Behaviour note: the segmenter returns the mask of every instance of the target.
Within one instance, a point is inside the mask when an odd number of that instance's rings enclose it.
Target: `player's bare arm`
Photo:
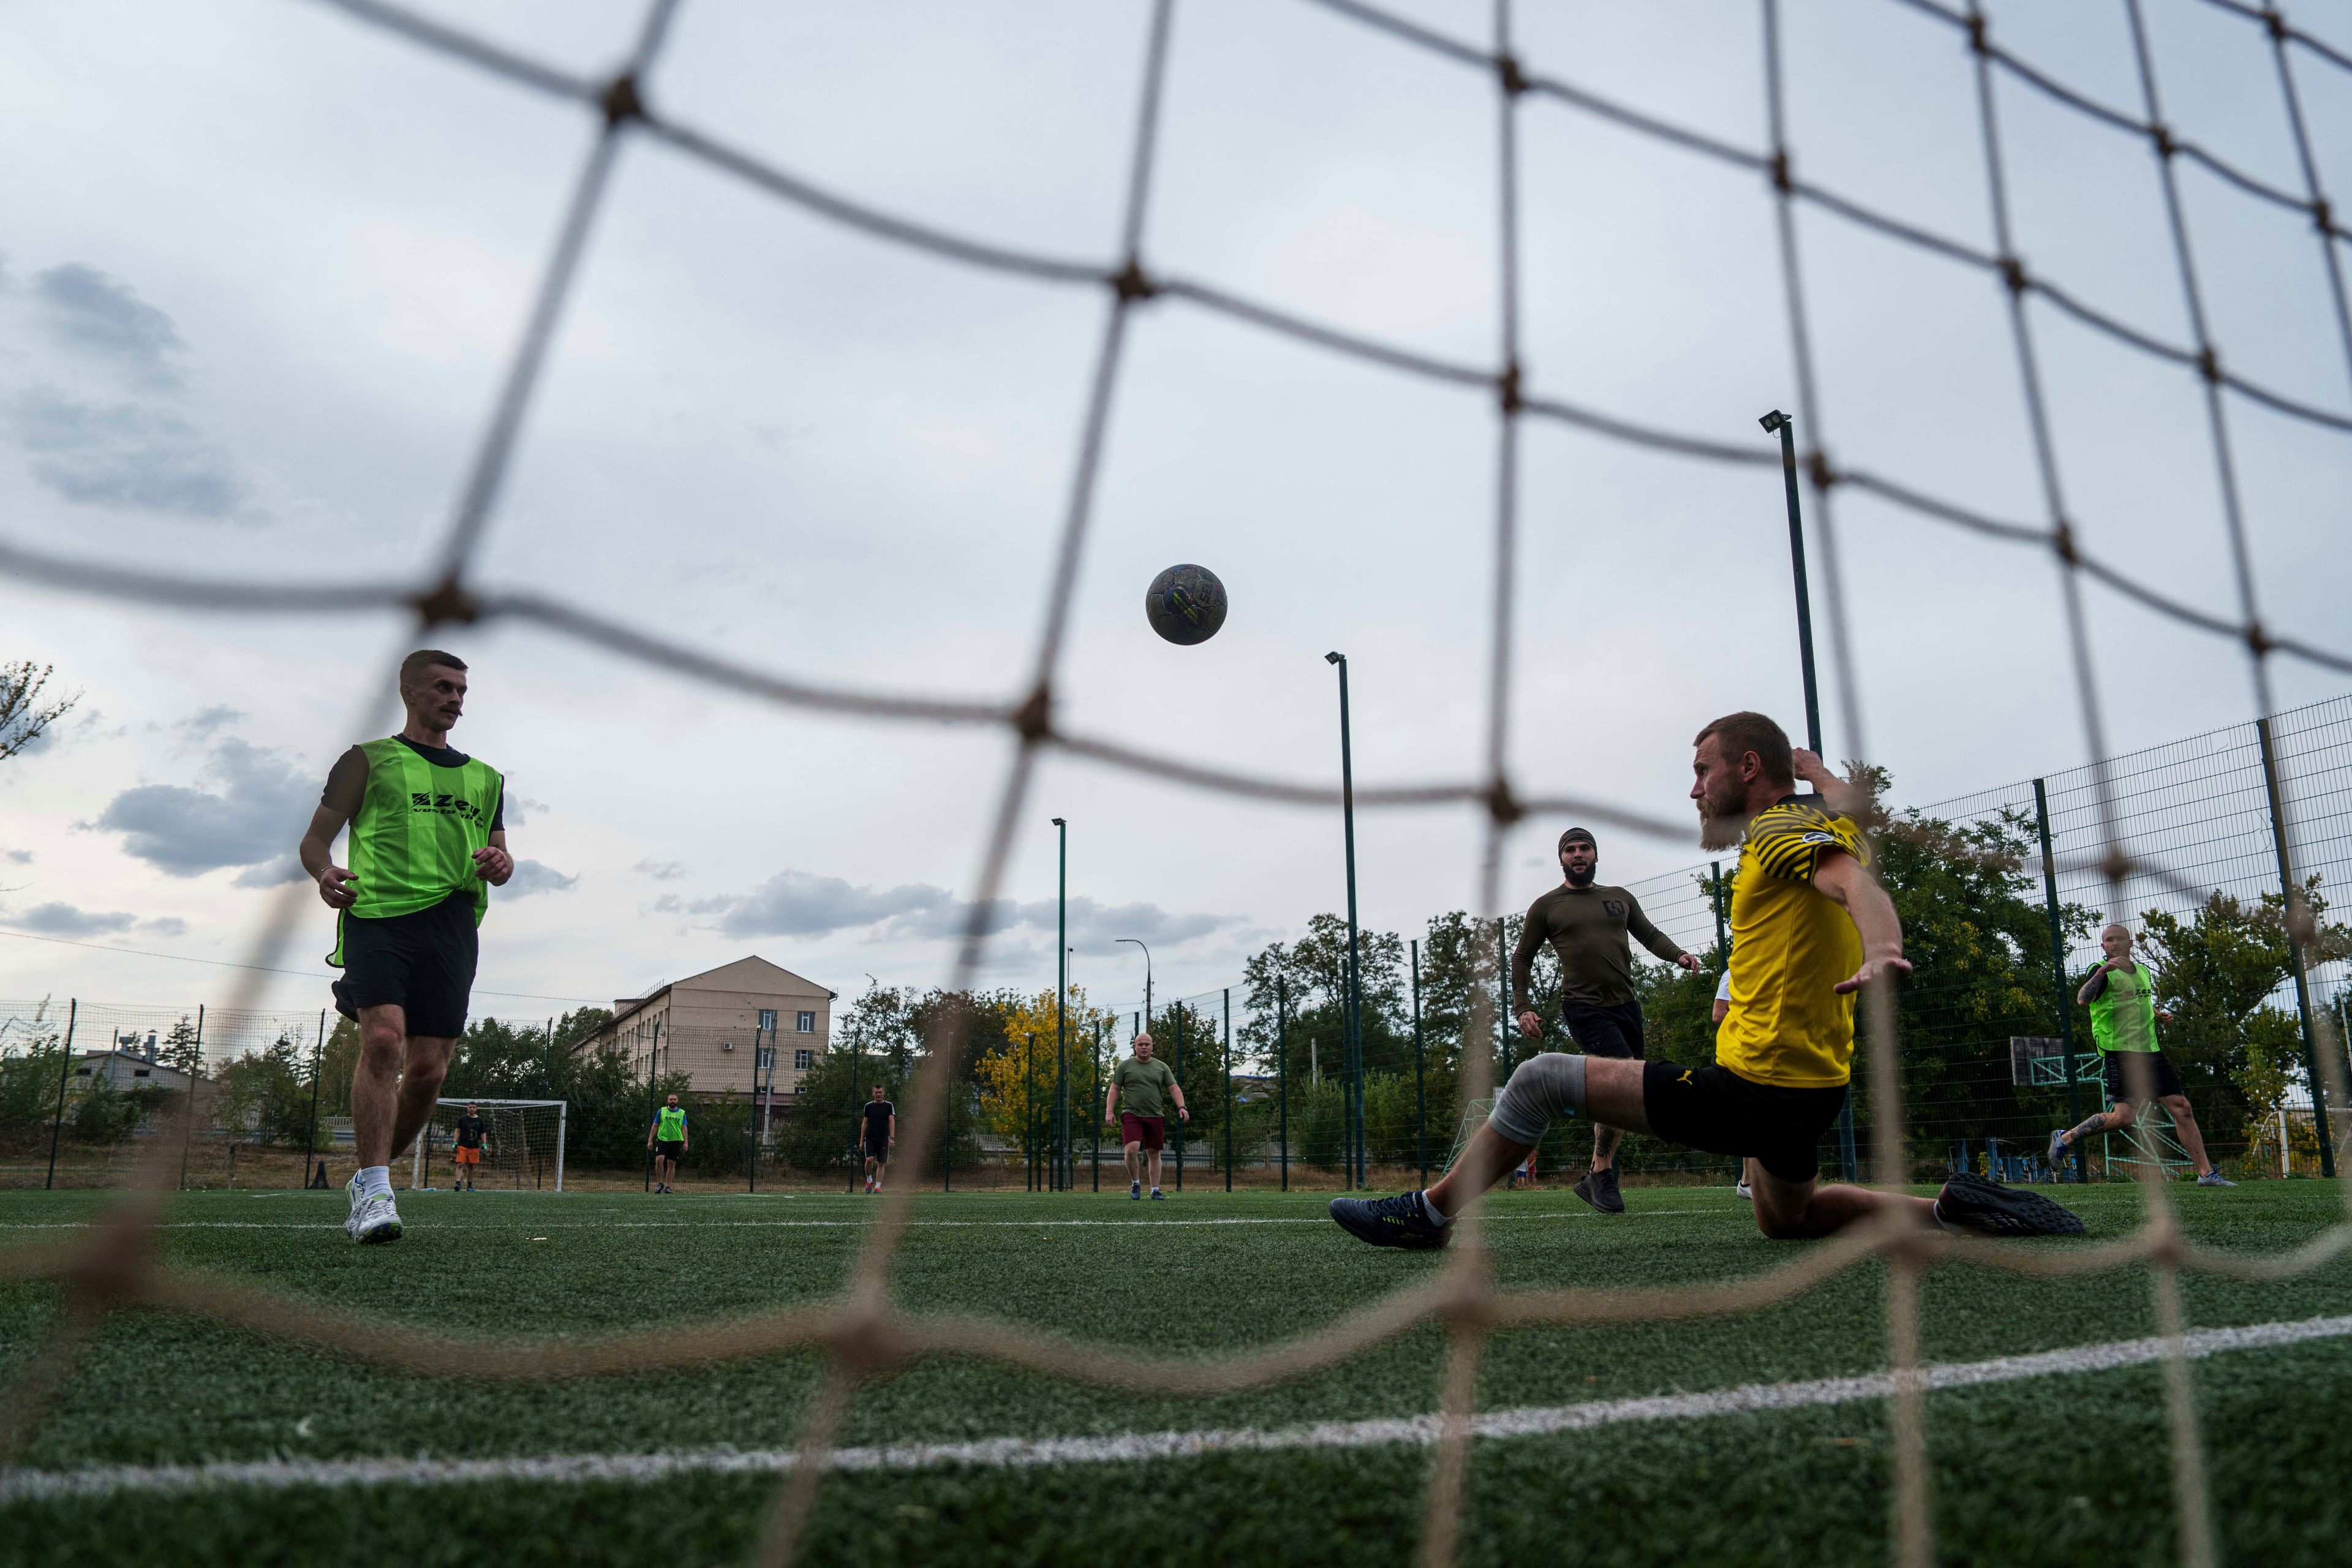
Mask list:
[[[1840,994],[1857,991],[1883,974],[1897,979],[1912,973],[1912,964],[1902,955],[1903,939],[1899,917],[1885,891],[1853,856],[1841,849],[1822,848],[1812,879],[1814,887],[1843,908],[1853,923],[1864,943],[1864,962],[1855,973],[1834,987]]]
[[[1802,747],[1791,747],[1792,768],[1798,781],[1811,785],[1828,809],[1836,815],[1856,817],[1868,807],[1871,797],[1868,789],[1843,777],[1828,767],[1820,754]]]
[[[501,830],[490,834],[488,845],[473,856],[478,873],[483,880],[493,886],[504,886],[513,874],[514,861],[507,847],[505,831]]]
[[[348,868],[333,863],[331,845],[348,825],[348,814],[322,805],[314,809],[312,820],[297,849],[299,861],[317,885],[320,896],[326,906],[339,910],[349,908],[358,899],[357,883]]]

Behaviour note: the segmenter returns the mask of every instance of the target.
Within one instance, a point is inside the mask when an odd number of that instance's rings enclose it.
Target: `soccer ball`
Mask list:
[[[1223,625],[1228,609],[1224,586],[1213,573],[1197,564],[1178,564],[1162,571],[1152,582],[1147,594],[1146,613],[1153,630],[1165,640],[1180,646],[1195,646],[1213,637]]]

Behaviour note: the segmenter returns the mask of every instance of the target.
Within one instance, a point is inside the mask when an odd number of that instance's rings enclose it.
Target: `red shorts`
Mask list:
[[[1160,1116],[1141,1116],[1135,1113],[1122,1111],[1120,1118],[1123,1142],[1127,1144],[1140,1143],[1146,1151],[1157,1152],[1162,1149],[1164,1141],[1164,1118]]]

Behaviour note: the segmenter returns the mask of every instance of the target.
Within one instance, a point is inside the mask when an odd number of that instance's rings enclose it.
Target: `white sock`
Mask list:
[[[1440,1213],[1430,1200],[1425,1190],[1414,1194],[1419,1202],[1423,1212],[1429,1222],[1441,1227],[1450,1225],[1453,1217]]]
[[[362,1201],[382,1196],[390,1196],[391,1189],[388,1165],[360,1168],[358,1174],[360,1194]]]

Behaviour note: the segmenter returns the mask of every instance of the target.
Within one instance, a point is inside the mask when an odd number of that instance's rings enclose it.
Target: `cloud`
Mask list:
[[[509,898],[520,898],[543,892],[570,890],[579,880],[578,874],[565,875],[536,860],[521,859],[517,861],[513,874],[509,882],[499,892]]]
[[[20,849],[11,849],[0,852],[0,857],[16,864],[30,864],[34,858],[32,852]]]
[[[632,869],[657,880],[677,880],[686,876],[686,869],[682,863],[675,861],[656,861],[648,858],[638,861]]]
[[[170,357],[185,348],[169,315],[141,300],[132,289],[96,268],[79,263],[67,263],[37,274],[31,292],[41,307],[44,323],[55,340],[92,358],[114,363],[157,385],[176,386],[179,377]]]
[[[293,852],[247,868],[233,879],[232,885],[242,888],[268,889],[287,882],[310,879]]]
[[[193,877],[226,867],[261,868],[236,879],[243,886],[268,886],[288,879],[279,872],[317,800],[318,781],[294,769],[283,757],[232,736],[215,742],[205,772],[212,789],[164,784],[137,786],[115,795],[95,821],[97,829],[124,834],[124,850],[173,877]]]
[[[30,455],[33,476],[57,494],[77,503],[133,506],[196,518],[221,519],[238,511],[247,496],[228,455],[186,421],[173,414],[130,404],[88,405],[45,387],[20,394],[7,411],[16,443]]]
[[[509,828],[522,826],[530,815],[547,811],[545,804],[508,790],[502,796],[500,806],[504,826]]]
[[[815,935],[870,927],[887,940],[953,939],[966,931],[975,913],[972,902],[929,884],[909,884],[881,889],[853,885],[841,879],[786,869],[746,894],[685,900],[668,895],[656,902],[656,909],[708,918],[715,930],[732,936]],[[1119,937],[1134,937],[1153,944],[1177,945],[1239,923],[1242,916],[1171,913],[1153,904],[1138,902],[1108,907],[1084,896],[1067,901],[1070,944],[1087,953],[1114,952]],[[1058,916],[1055,901],[997,900],[987,911],[986,927],[991,935],[1025,931],[1047,935],[1048,951]]]
[[[179,721],[178,727],[205,736],[246,718],[247,714],[224,705],[214,705]]]
[[[157,936],[178,936],[185,933],[186,922],[175,917],[144,920],[125,911],[87,911],[64,902],[51,901],[3,918],[8,925],[38,934],[66,937],[83,937],[136,931]]]

